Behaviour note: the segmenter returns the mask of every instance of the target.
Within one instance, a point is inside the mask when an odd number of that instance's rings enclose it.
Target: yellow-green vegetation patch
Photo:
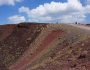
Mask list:
[[[16,57],[10,54],[8,52],[5,56],[3,63],[3,65],[4,63],[6,67],[9,67],[12,63],[15,58]]]

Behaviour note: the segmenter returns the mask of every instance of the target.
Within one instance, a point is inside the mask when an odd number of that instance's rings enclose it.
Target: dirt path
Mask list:
[[[67,25],[71,25],[82,29],[89,30],[90,32],[90,27],[82,25],[70,24]]]

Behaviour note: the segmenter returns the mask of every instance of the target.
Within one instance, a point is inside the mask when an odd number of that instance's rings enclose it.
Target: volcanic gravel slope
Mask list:
[[[3,70],[90,70],[90,30],[76,25],[62,24],[53,24],[29,23],[19,23],[21,24],[8,25],[4,25],[0,26],[0,69]]]
[[[31,46],[29,46],[40,33],[42,29],[43,28],[47,25],[46,24],[42,24],[32,23],[19,23],[21,24],[13,25],[1,25],[0,28],[0,70],[7,70],[7,68],[15,62],[16,62],[16,61],[25,51],[26,50]]]

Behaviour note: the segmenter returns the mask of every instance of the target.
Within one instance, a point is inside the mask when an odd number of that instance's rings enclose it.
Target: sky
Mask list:
[[[53,23],[57,22],[64,23],[76,23],[74,22],[83,23],[89,23],[90,21],[89,22],[90,18],[90,0],[0,0],[0,24],[6,24],[10,23],[15,24],[13,23],[28,22],[42,22]]]

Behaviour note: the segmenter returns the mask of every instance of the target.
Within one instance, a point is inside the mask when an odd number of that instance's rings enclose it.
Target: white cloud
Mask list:
[[[36,19],[29,19],[29,22],[38,22],[38,20]]]
[[[90,4],[90,0],[86,0],[86,3],[89,4]]]
[[[23,0],[0,0],[0,6],[5,5],[15,5],[15,2],[21,2]]]
[[[45,22],[49,22],[50,21],[55,22],[59,21],[60,22],[74,22],[78,21],[79,22],[83,22],[84,21],[86,17],[85,14],[90,13],[90,12],[89,8],[90,10],[90,5],[82,6],[82,3],[81,5],[80,0],[66,0],[68,1],[63,3],[61,2],[56,2],[52,1],[51,3],[46,3],[43,5],[39,5],[39,6],[35,8],[30,10],[28,7],[21,6],[23,7],[19,8],[19,11],[20,13],[23,12],[27,14],[29,18],[34,19]]]
[[[16,15],[8,17],[8,20],[13,23],[16,23],[25,22],[25,17],[23,16]]]

